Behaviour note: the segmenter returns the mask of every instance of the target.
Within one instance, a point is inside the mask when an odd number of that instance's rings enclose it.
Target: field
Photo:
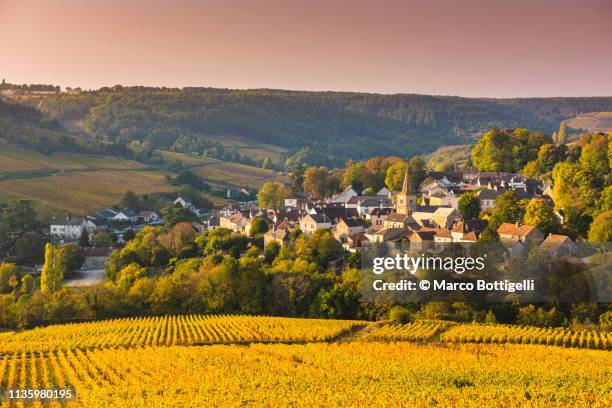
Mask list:
[[[446,342],[444,335],[462,328],[465,333],[491,331],[522,333],[533,332],[520,327],[461,324],[438,321],[419,321],[403,325],[354,321],[262,317],[190,315],[123,319],[62,325],[0,334],[0,389],[36,389],[71,388],[76,391],[77,399],[66,406],[96,407],[205,406],[309,407],[348,406],[555,407],[608,407],[612,402],[612,353],[607,351],[529,344],[491,344]],[[64,406],[58,402],[38,401],[37,406]],[[6,402],[2,406],[23,406]]]
[[[16,199],[28,199],[33,201],[42,218],[52,215],[61,215],[68,213],[82,215],[105,206],[117,204],[121,199],[127,190],[131,190],[138,194],[172,191],[173,187],[165,182],[164,172],[158,171],[122,171],[116,170],[110,171],[75,172],[39,177],[10,180],[0,180],[0,202]]]
[[[260,186],[264,183],[270,181],[286,181],[286,176],[278,172],[270,170],[238,163],[227,162],[211,158],[164,151],[159,151],[163,156],[169,160],[178,160],[192,171],[205,179],[213,182],[251,188]]]
[[[256,142],[256,141],[243,138],[233,135],[205,135],[206,139],[221,143],[225,147],[236,150],[240,153],[245,154],[252,157],[256,157],[261,159],[268,157],[274,162],[279,162],[287,152],[287,149],[277,146]]]
[[[0,142],[0,175],[4,174],[56,170],[99,169],[112,170],[135,169],[143,169],[145,165],[135,161],[106,156],[81,155],[68,153],[56,154],[49,156],[14,146],[5,144]]]
[[[571,119],[564,121],[568,126],[574,129],[582,129],[591,132],[609,132],[612,128],[612,112],[592,112],[590,113],[583,113]]]
[[[218,406],[293,406],[298,407],[327,406],[443,406],[492,407],[546,406],[559,407],[573,406],[606,407],[610,404],[610,381],[611,353],[603,351],[567,349],[524,345],[458,345],[451,347],[405,343],[353,343],[312,343],[303,345],[255,344],[247,346],[221,345],[202,347],[179,346],[126,349],[76,350],[27,356],[18,354],[2,359],[0,367],[1,386],[5,388],[45,388],[73,386],[76,390],[78,405],[84,407]]]
[[[367,322],[353,321],[310,319],[296,319],[276,317],[216,316],[190,315],[186,316],[156,317],[112,320],[110,321],[51,326],[17,333],[0,333],[0,356],[17,352],[43,352],[76,349],[97,349],[101,348],[188,345],[224,343],[328,341],[365,325]]]

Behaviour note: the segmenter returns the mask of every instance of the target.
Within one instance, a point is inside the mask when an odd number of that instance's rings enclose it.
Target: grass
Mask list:
[[[175,188],[165,182],[165,173],[158,171],[132,171],[128,172],[116,171],[95,171],[93,172],[79,172],[55,175],[55,176],[0,181],[0,202],[16,199],[28,199],[33,201],[42,218],[57,214],[68,213],[83,215],[102,207],[117,204],[129,189],[138,194],[149,194],[170,191]]]
[[[261,159],[268,157],[273,161],[278,162],[287,153],[287,149],[277,146],[256,142],[252,140],[245,139],[238,136],[228,135],[218,135],[214,136],[206,136],[206,138],[220,143],[226,147],[235,149],[241,153],[248,155],[252,157],[257,157]]]
[[[99,169],[115,170],[122,169],[140,169],[146,167],[146,165],[132,160],[128,160],[109,156],[99,156],[68,153],[55,154],[50,156],[24,149],[2,143],[0,143],[0,173],[31,172],[55,169],[60,170]]]
[[[165,151],[160,151],[160,154],[169,160],[178,160],[185,166],[191,166],[190,170],[207,180],[215,182],[237,186],[250,187],[260,187],[264,182],[273,181],[287,182],[286,176],[281,173],[270,170],[238,163],[227,162],[216,159],[205,157]]]

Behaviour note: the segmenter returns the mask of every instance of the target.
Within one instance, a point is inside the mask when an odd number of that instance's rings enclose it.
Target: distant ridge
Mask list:
[[[560,122],[587,112],[612,112],[612,97],[524,98],[497,99],[407,94],[386,95],[350,92],[314,92],[264,89],[240,90],[190,87],[181,89],[118,86],[99,90],[57,94],[20,101],[35,107],[61,123],[64,128],[100,140],[133,142],[137,141],[154,148],[182,151],[196,151],[210,148],[210,140],[222,140],[224,134],[255,145],[259,143],[282,147],[288,151],[287,156],[302,152],[311,164],[342,165],[348,159],[358,160],[377,155],[393,155],[406,156],[429,153],[441,146],[472,143],[476,137],[493,127],[511,128],[520,127],[551,133],[559,128]]]

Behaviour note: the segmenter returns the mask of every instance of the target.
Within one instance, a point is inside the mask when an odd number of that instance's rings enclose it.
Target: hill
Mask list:
[[[558,127],[560,122],[582,112],[612,111],[612,97],[495,99],[405,94],[388,95],[342,92],[304,92],[266,89],[242,90],[203,88],[188,88],[178,89],[135,87],[114,87],[74,95],[58,94],[28,101],[34,106],[60,122],[67,129],[109,141],[139,141],[154,148],[189,152],[219,149],[218,141],[237,140],[243,143],[243,149],[273,146],[285,149],[269,154],[277,157],[288,149],[290,154],[301,148],[308,147],[310,163],[343,165],[346,159],[362,159],[377,155],[410,155],[430,152],[441,146],[470,143],[480,133],[495,126],[507,128],[520,127],[551,132]],[[262,157],[266,151],[250,153]]]
[[[612,112],[592,112],[588,113],[582,113],[571,119],[565,120],[566,125],[571,128],[585,131],[590,133],[601,132],[607,132],[612,131]]]

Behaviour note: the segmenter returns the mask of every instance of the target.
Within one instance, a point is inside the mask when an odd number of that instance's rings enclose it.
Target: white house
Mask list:
[[[150,224],[158,222],[162,219],[160,217],[156,212],[152,211],[144,210],[139,212],[138,217],[139,218],[143,220],[146,224]]]
[[[188,209],[193,212],[199,215],[199,211],[191,201],[184,199],[183,198],[179,196],[173,203],[176,207],[177,204],[184,208]]]
[[[50,235],[56,238],[68,240],[76,240],[80,238],[84,230],[87,230],[89,234],[96,230],[96,225],[92,222],[88,220],[67,217],[66,219],[60,222],[54,221],[50,226]]]

